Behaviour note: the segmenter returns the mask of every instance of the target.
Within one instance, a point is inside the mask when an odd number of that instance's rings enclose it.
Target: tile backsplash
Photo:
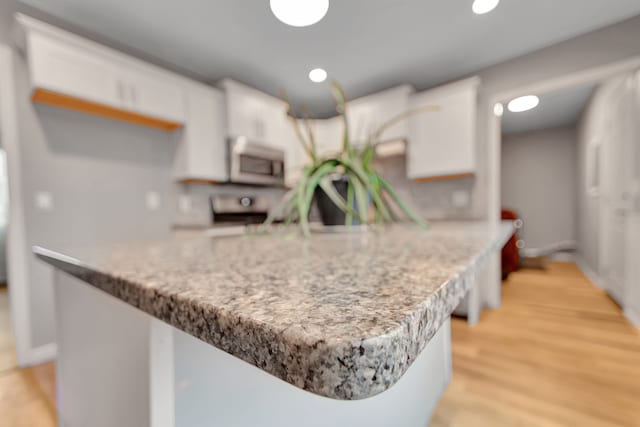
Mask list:
[[[376,164],[376,169],[394,188],[399,195],[418,213],[428,219],[436,220],[445,219],[457,219],[462,220],[473,219],[472,215],[474,178],[470,177],[457,179],[416,183],[406,177],[406,158],[404,154],[377,159]]]
[[[404,155],[397,155],[376,160],[376,168],[381,174],[394,188],[403,199],[415,212],[428,219],[436,220],[445,219],[472,219],[473,192],[474,178],[467,178],[420,183],[414,183],[406,177],[406,163]],[[269,199],[272,207],[277,205],[285,193],[287,189],[277,188],[244,186],[227,184],[214,186],[206,185],[182,184],[175,184],[174,225],[188,227],[203,227],[210,226],[212,222],[209,198],[214,195],[255,196],[265,197]],[[312,212],[312,217],[318,219],[314,208]]]

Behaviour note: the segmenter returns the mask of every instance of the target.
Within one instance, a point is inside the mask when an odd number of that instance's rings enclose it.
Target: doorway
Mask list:
[[[502,170],[499,190],[501,205],[508,205],[521,196],[520,205],[525,213],[522,246],[525,255],[550,255],[574,245],[577,252],[576,260],[584,271],[622,307],[631,321],[639,326],[640,296],[637,261],[640,257],[638,245],[640,229],[637,225],[640,208],[639,174],[638,122],[640,107],[640,80],[638,71],[629,70],[613,74],[604,70],[600,73],[590,73],[587,78],[578,78],[573,82],[565,76],[560,83],[549,82],[500,97],[500,107],[521,96],[537,93],[540,106],[528,113],[507,113],[495,119],[499,128],[506,130],[505,136],[494,129],[489,141],[498,144],[497,153],[502,147]],[[537,140],[550,140],[559,132],[557,125],[569,127],[564,139],[578,141],[573,158],[578,164],[572,165],[570,161],[560,162],[562,140],[537,148],[530,143],[536,139],[529,133],[537,131]],[[566,191],[560,191],[570,179],[562,176],[563,168],[574,177],[575,199]],[[513,190],[510,186],[531,178],[527,194]],[[580,110],[577,123],[551,123],[571,113],[575,121],[576,110]],[[541,237],[545,233],[557,242],[544,241]],[[522,125],[538,127],[538,129],[517,129]],[[575,240],[568,231],[572,226],[574,230]],[[540,158],[532,162],[532,154]],[[516,128],[515,137],[509,128]],[[569,224],[572,217],[578,224]],[[527,139],[530,147],[527,155]],[[508,145],[515,142],[523,145]],[[496,107],[496,114],[502,109]]]

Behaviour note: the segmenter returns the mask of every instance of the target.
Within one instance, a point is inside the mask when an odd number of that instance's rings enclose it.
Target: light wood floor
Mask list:
[[[8,295],[8,291],[6,285],[0,285],[0,372],[17,367],[17,362],[14,349],[14,345],[11,328]]]
[[[640,426],[640,331],[629,324],[622,315],[620,310],[603,292],[592,285],[573,264],[555,263],[545,272],[529,270],[514,274],[504,286],[503,305],[498,311],[484,311],[480,324],[471,328],[460,318],[452,321],[454,368],[453,381],[435,411],[430,427],[589,426]],[[53,363],[29,369],[14,369],[0,373],[0,426],[48,427],[56,425],[54,400],[55,376]]]
[[[546,271],[524,270],[510,277],[503,287],[503,306],[495,311],[484,311],[479,325],[472,327],[461,321],[453,322],[453,381],[438,406],[432,420],[431,427],[486,426],[640,426],[640,331],[627,322],[618,306],[584,277],[574,264],[555,263]]]

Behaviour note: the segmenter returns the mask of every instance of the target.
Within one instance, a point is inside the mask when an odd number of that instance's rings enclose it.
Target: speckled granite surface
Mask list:
[[[399,379],[460,301],[470,285],[473,274],[491,252],[500,248],[510,235],[511,224],[503,224],[498,230],[489,230],[484,223],[436,223],[427,231],[412,227],[396,226],[379,233],[343,234],[316,234],[310,239],[285,239],[282,235],[217,238],[175,236],[167,241],[114,246],[96,251],[76,251],[81,253],[57,253],[54,248],[33,248],[38,257],[131,305],[305,390],[328,397],[348,400],[365,398],[384,391]]]

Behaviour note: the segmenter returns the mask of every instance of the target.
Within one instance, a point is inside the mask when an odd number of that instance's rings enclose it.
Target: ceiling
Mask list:
[[[575,125],[578,121],[582,112],[587,104],[597,84],[588,84],[590,85],[577,86],[549,93],[539,96],[540,100],[540,104],[535,109],[519,113],[515,113],[509,112],[506,108],[502,121],[502,131],[504,134],[515,133],[546,129],[557,127]]]
[[[296,105],[305,105],[319,117],[334,112],[326,83],[314,84],[307,79],[308,70],[317,67],[325,68],[332,79],[341,81],[350,99],[398,84],[409,83],[420,89],[460,77],[502,61],[622,20],[640,14],[640,2],[636,0],[540,0],[521,1],[504,0],[494,12],[484,15],[474,15],[471,11],[472,0],[332,0],[327,16],[313,27],[297,28],[284,25],[271,14],[268,0],[108,0],[19,0],[22,4],[65,22],[72,28],[85,30],[99,39],[142,52],[163,62],[194,73],[209,82],[224,77],[232,77],[274,95],[285,88]]]

